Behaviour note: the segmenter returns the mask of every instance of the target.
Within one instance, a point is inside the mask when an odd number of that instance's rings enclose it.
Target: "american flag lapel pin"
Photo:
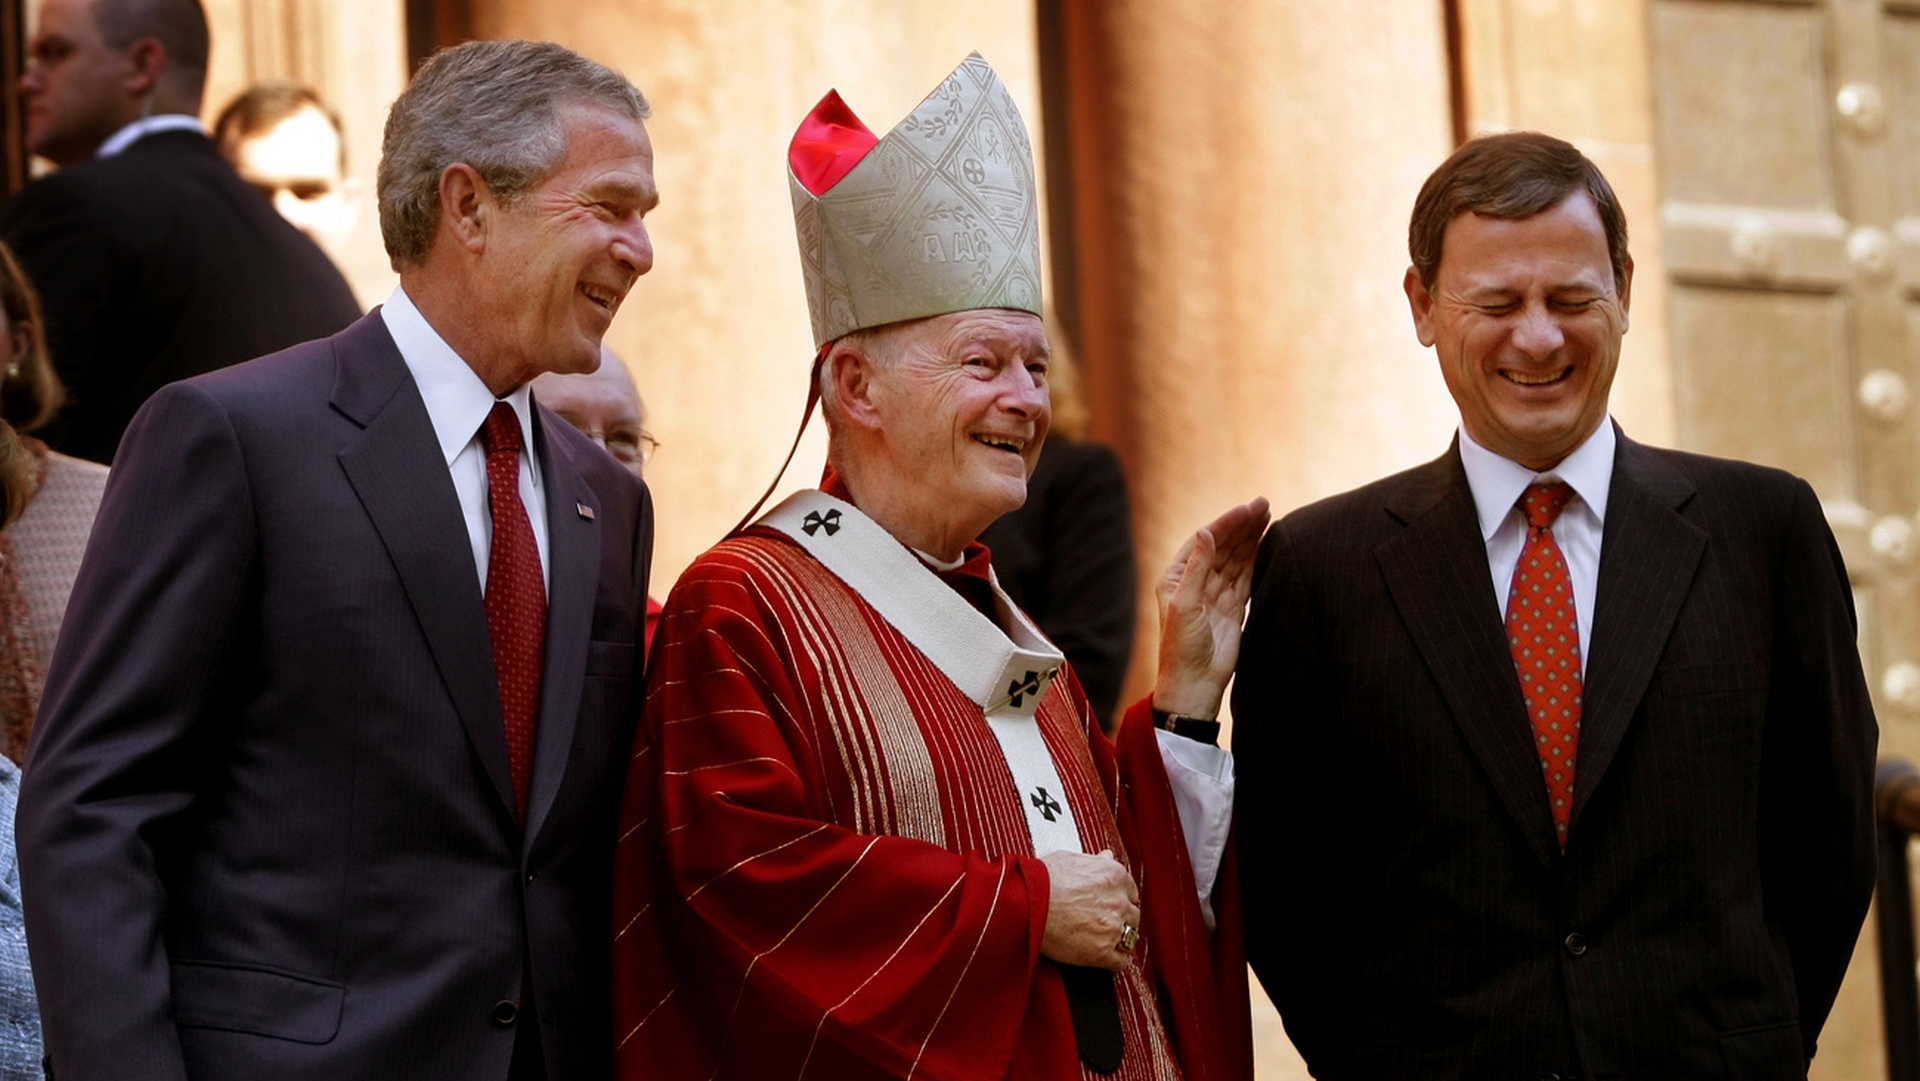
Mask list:
[[[582,502],[576,502],[576,510],[581,518],[590,521],[595,520],[595,513],[593,508]]]

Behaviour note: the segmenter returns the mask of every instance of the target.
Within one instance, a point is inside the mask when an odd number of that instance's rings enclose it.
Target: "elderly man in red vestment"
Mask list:
[[[1253,552],[1268,517],[1264,499],[1228,511],[1188,542],[1158,586],[1163,625],[1159,681],[1108,743],[1063,657],[998,588],[977,534],[1020,502],[1049,424],[1033,174],[1026,132],[1003,86],[976,53],[884,139],[876,139],[831,92],[796,134],[789,160],[816,343],[816,389],[829,425],[829,474],[696,560],[669,597],[652,661],[646,719],[632,759],[616,892],[615,1007],[620,1075],[629,1079],[1108,1078],[1242,1081],[1252,1076],[1245,970],[1228,852],[1232,758],[1213,745],[1218,707],[1237,651]]]

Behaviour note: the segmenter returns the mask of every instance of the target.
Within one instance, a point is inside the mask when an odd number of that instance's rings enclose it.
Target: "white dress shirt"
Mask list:
[[[1459,451],[1475,503],[1501,619],[1504,623],[1512,578],[1529,533],[1525,515],[1517,504],[1529,485],[1559,480],[1568,484],[1575,494],[1552,525],[1552,534],[1566,561],[1573,588],[1580,641],[1579,655],[1583,679],[1587,668],[1603,530],[1616,442],[1615,432],[1609,416],[1593,434],[1556,467],[1540,474],[1476,444],[1463,427],[1459,432]]]
[[[207,134],[205,127],[197,117],[184,114],[162,114],[140,118],[126,125],[116,131],[100,144],[95,153],[95,158],[102,159],[116,155],[142,137],[164,131],[177,130],[187,130]]]
[[[486,587],[492,528],[485,457],[478,433],[497,401],[505,401],[513,408],[520,425],[525,452],[520,457],[519,489],[537,544],[544,583],[550,583],[546,511],[531,426],[531,396],[526,384],[497,400],[474,371],[427,322],[398,285],[379,311],[421,394],[459,498],[483,595]]]

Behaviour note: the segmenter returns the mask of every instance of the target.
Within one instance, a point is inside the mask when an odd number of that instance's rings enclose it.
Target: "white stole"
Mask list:
[[[983,717],[1000,745],[1020,799],[1035,855],[1084,850],[1058,771],[1033,715],[1040,700],[1065,660],[992,580],[996,610],[1012,628],[1012,637],[978,611],[899,541],[853,505],[816,490],[805,490],[783,501],[755,523],[785,533],[874,608],[982,710]]]

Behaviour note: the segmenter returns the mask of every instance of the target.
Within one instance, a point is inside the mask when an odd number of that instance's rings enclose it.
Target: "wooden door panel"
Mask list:
[[[1894,158],[1892,182],[1896,185],[1895,204],[1899,218],[1892,231],[1900,287],[1908,296],[1920,296],[1920,10],[1888,9],[1883,36],[1883,70],[1888,74],[1885,120]],[[1920,372],[1920,363],[1912,369]]]
[[[1824,502],[1860,599],[1862,648],[1887,743],[1910,754],[1920,747],[1920,381],[1920,1],[1906,0],[1651,0],[1649,26],[1678,431],[1684,447],[1778,465],[1808,479]]]
[[[1668,202],[1663,208],[1664,251],[1668,273],[1678,280],[1700,283],[1747,284],[1775,289],[1833,291],[1852,274],[1848,221],[1832,211],[1763,211],[1751,206]]]
[[[1920,14],[1895,12],[1886,17],[1883,41],[1883,70],[1887,73],[1886,118],[1890,138],[1895,151],[1898,212],[1905,218],[1920,218]]]
[[[1692,360],[1676,369],[1677,416],[1683,444],[1716,454],[1774,465],[1807,478],[1824,497],[1852,499],[1857,496],[1857,448],[1853,446],[1846,304],[1835,295],[1783,293],[1675,284],[1669,300],[1674,353]],[[1792,411],[1793,423],[1779,423],[1783,409]]]
[[[1830,210],[1835,203],[1823,80],[1824,26],[1817,6],[1670,0],[1652,6],[1656,108],[1663,192],[1668,201],[1804,210]]]

